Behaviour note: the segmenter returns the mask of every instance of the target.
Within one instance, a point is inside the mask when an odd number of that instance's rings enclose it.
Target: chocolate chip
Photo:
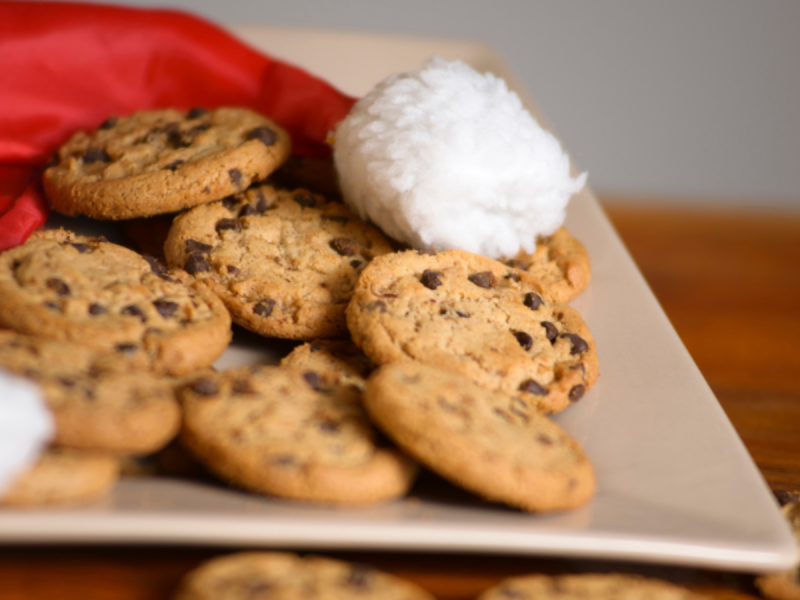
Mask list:
[[[191,128],[187,131],[181,132],[178,144],[183,147],[188,147],[192,145],[198,135],[211,128],[211,124],[201,124]]]
[[[78,251],[78,252],[83,254],[88,253],[92,251],[91,247],[87,244],[83,243],[70,243],[70,245]]]
[[[226,197],[221,200],[222,205],[228,210],[231,211],[235,207],[238,202],[237,198],[232,195]]]
[[[174,171],[172,172],[176,171],[179,166],[185,163],[186,162],[182,159],[178,159],[169,164],[164,166],[163,168],[167,170]]]
[[[260,213],[256,208],[249,204],[244,204],[241,209],[238,216],[242,217],[255,215]]]
[[[91,164],[97,162],[111,162],[111,158],[107,152],[103,149],[97,148],[90,148],[83,154],[82,160],[84,164]]]
[[[45,301],[44,306],[50,310],[57,312],[61,312],[61,307],[56,304],[52,302],[46,302]]]
[[[258,195],[258,199],[255,208],[259,214],[263,214],[269,210],[273,208],[261,192],[259,190]]]
[[[238,379],[233,382],[232,387],[232,391],[236,394],[248,394],[253,392],[252,388],[249,380],[243,379]]]
[[[504,420],[509,423],[513,423],[513,421],[510,415],[503,410],[499,408],[494,408],[493,412]]]
[[[351,267],[356,268],[357,268],[363,264],[362,261],[358,260],[353,260],[349,263]]]
[[[241,172],[237,169],[229,169],[228,173],[231,180],[237,187],[242,187],[241,185],[243,176]]]
[[[116,126],[119,120],[118,116],[109,116],[99,127],[99,129],[104,130],[110,129]]]
[[[547,389],[542,386],[532,379],[528,379],[520,385],[520,390],[526,392],[536,395],[544,396],[548,393]]]
[[[533,338],[528,333],[524,332],[514,332],[513,334],[522,348],[527,351],[531,349],[533,344]]]
[[[192,254],[192,253],[207,254],[212,250],[212,246],[208,244],[200,242],[196,240],[192,239],[187,239],[185,245],[185,252]]]
[[[161,316],[168,318],[173,317],[179,308],[178,304],[174,302],[162,299],[160,299],[153,302],[153,304]]]
[[[518,269],[523,270],[527,269],[526,268],[525,264],[521,261],[516,259],[510,259],[505,262],[507,266]]]
[[[151,271],[156,274],[163,274],[167,272],[166,266],[158,259],[152,256],[145,255],[143,257],[145,261],[149,264]]]
[[[226,265],[226,270],[228,274],[235,275],[239,273],[239,269],[236,267],[232,265]]]
[[[142,322],[146,322],[146,317],[144,311],[136,305],[129,305],[121,310],[121,314],[127,316],[134,316],[139,318]]]
[[[352,567],[346,582],[349,586],[365,589],[371,587],[374,570],[370,567],[366,565],[355,563]]]
[[[423,285],[429,289],[434,290],[439,287],[442,283],[442,279],[443,275],[441,272],[433,271],[425,269],[421,276],[420,281]]]
[[[319,390],[321,383],[321,378],[319,374],[313,371],[307,371],[303,373],[303,378],[310,387],[315,390]]]
[[[544,434],[538,434],[537,437],[537,441],[543,445],[549,446],[553,444],[553,440]]]
[[[278,138],[276,132],[267,126],[259,126],[250,131],[246,136],[246,140],[260,140],[265,146],[270,147],[274,145]]]
[[[525,296],[523,301],[524,305],[534,310],[538,310],[543,304],[543,299],[537,294],[532,292],[528,292]]]
[[[352,256],[358,253],[360,249],[359,244],[353,240],[343,237],[338,237],[330,240],[330,247],[342,256]]]
[[[365,310],[368,312],[374,312],[387,313],[387,306],[385,302],[381,300],[377,300],[369,303],[365,305]]]
[[[208,262],[202,255],[195,253],[189,255],[185,264],[184,269],[186,272],[193,275],[202,272],[208,272],[210,269]]]
[[[341,423],[329,418],[325,418],[320,421],[319,425],[319,429],[324,432],[329,433],[336,433],[339,429]]]
[[[147,141],[154,141],[162,134],[166,135],[168,144],[174,147],[178,147],[182,145],[182,137],[180,125],[175,122],[167,124],[160,128],[156,128],[151,131],[147,138]]]
[[[218,393],[218,388],[215,382],[211,379],[201,378],[194,382],[191,386],[191,390],[195,393],[201,396],[212,396]]]
[[[271,457],[269,462],[285,467],[292,467],[298,464],[294,456],[288,455],[278,455],[280,456]]]
[[[322,215],[321,218],[324,221],[330,221],[339,223],[343,225],[347,224],[349,222],[349,218],[345,216],[337,215]]]
[[[552,343],[554,343],[558,335],[558,331],[554,324],[547,321],[540,322],[543,328],[544,326],[546,336],[548,340]]]
[[[202,107],[194,107],[189,110],[187,115],[188,119],[195,119],[204,115],[208,114],[208,110]]]
[[[56,292],[57,295],[61,297],[69,295],[71,290],[69,286],[63,280],[56,278],[49,278],[46,282],[46,287]]]
[[[578,335],[573,333],[562,333],[561,337],[570,341],[571,343],[571,349],[570,354],[573,355],[580,354],[587,351],[589,347],[588,343],[584,339]]]
[[[467,318],[471,316],[468,313],[456,310],[457,317],[458,316],[462,318]]]
[[[317,203],[315,197],[307,193],[301,192],[294,194],[293,198],[300,206],[305,207],[312,208],[316,207]]]
[[[105,314],[109,311],[101,305],[96,303],[91,303],[88,308],[89,315],[98,315]]]
[[[568,397],[571,402],[575,402],[582,398],[586,390],[585,385],[580,384],[571,388],[569,392]]]
[[[513,413],[522,418],[526,421],[528,420],[528,414],[530,410],[530,407],[524,399],[517,397],[512,397],[511,402],[510,400],[509,410]]]
[[[218,221],[216,226],[216,230],[219,234],[220,232],[229,230],[238,232],[242,230],[241,223],[238,219],[226,218]]]
[[[495,287],[497,284],[495,276],[489,271],[483,271],[485,272],[474,273],[468,277],[469,281],[476,285],[480,287],[489,289]]]
[[[265,299],[256,304],[253,310],[254,313],[260,316],[265,318],[271,315],[276,304],[276,301],[273,299]]]
[[[418,254],[423,255],[434,256],[437,254],[436,250],[432,247],[428,247],[418,250]]]
[[[138,345],[134,343],[120,343],[115,346],[115,350],[121,353],[128,354],[135,353],[138,349]]]
[[[519,282],[520,280],[520,276],[518,273],[514,272],[508,272],[505,277],[507,279],[514,280],[512,281]]]

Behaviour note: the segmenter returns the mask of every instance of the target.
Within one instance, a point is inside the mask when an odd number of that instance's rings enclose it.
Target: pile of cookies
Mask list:
[[[278,552],[240,552],[217,557],[206,561],[187,573],[173,596],[174,600],[241,600],[261,598],[267,594],[273,598],[321,597],[333,599],[433,600],[433,596],[412,582],[361,563],[355,563],[318,556],[299,556],[295,554]],[[497,583],[481,593],[476,600],[538,599],[555,600],[642,600],[703,600],[704,596],[685,587],[662,579],[617,573],[585,573],[557,575],[532,574],[510,577]]]
[[[44,187],[55,211],[116,222],[134,238],[128,247],[61,229],[39,231],[24,244],[0,255],[0,366],[38,382],[58,424],[52,450],[41,460],[104,461],[105,469],[92,485],[68,493],[29,472],[1,501],[20,504],[89,501],[111,488],[119,458],[154,454],[175,440],[210,472],[237,487],[282,498],[329,504],[365,504],[404,496],[411,487],[420,464],[481,497],[530,511],[562,510],[584,505],[595,493],[594,469],[578,444],[547,416],[578,402],[598,377],[595,343],[581,316],[566,303],[588,286],[590,270],[586,249],[563,228],[538,242],[536,251],[499,261],[461,251],[404,248],[355,215],[337,198],[323,162],[292,160],[290,136],[276,124],[243,108],[150,111],[106,120],[91,134],[79,132],[60,149],[44,172]],[[233,323],[267,338],[291,339],[299,344],[279,364],[216,370],[212,366],[229,345]]]

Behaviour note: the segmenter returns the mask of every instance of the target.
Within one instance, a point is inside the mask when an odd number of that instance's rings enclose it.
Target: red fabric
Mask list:
[[[216,26],[194,16],[175,11],[59,2],[0,2],[0,251],[23,242],[46,219],[47,209],[38,187],[39,169],[77,129],[92,130],[110,115],[122,115],[145,109],[235,106],[246,106],[273,119],[292,134],[294,154],[321,158],[330,152],[324,140],[331,128],[348,113],[355,100],[302,70],[259,53]]]

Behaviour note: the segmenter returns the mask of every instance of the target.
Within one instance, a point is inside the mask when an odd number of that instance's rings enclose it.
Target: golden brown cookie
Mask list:
[[[595,488],[594,469],[578,444],[548,417],[531,408],[523,398],[485,390],[463,377],[414,362],[403,361],[382,366],[369,378],[364,396],[364,404],[371,419],[405,452],[444,478],[489,500],[536,512],[570,509],[584,505],[592,498]]]
[[[31,468],[14,479],[8,489],[0,495],[0,505],[22,507],[33,507],[51,505],[71,505],[91,503],[107,495],[117,481],[119,465],[116,459],[106,454],[59,448],[51,448],[43,453],[38,462]]]
[[[60,230],[39,233],[22,245],[0,254],[0,326],[36,336],[86,344],[107,352],[107,360],[112,361],[115,356],[130,363],[173,375],[183,375],[209,366],[225,351],[230,338],[230,315],[218,298],[183,272],[168,273],[162,264],[99,238],[85,238]]]
[[[378,230],[357,218],[342,204],[325,200],[304,190],[284,191],[263,184],[229,199],[197,207],[179,216],[174,222],[165,244],[165,253],[169,267],[184,269],[204,283],[222,299],[236,323],[265,336],[304,340],[347,336],[344,312],[359,274],[373,258],[391,251],[389,244]]]
[[[612,574],[587,574],[552,576],[534,575],[509,578],[481,594],[477,600],[506,600],[510,598],[524,600],[703,600],[703,596],[683,587],[664,580],[631,575]]]
[[[598,372],[597,354],[592,336],[580,315],[568,305],[551,303],[543,287],[531,275],[485,257],[456,250],[441,252],[411,250],[376,258],[362,273],[347,311],[347,323],[354,341],[378,366],[389,362],[414,360],[464,376],[485,388],[521,396],[544,412],[560,411],[579,400],[595,382]]]
[[[43,178],[45,190],[54,210],[69,215],[84,215],[99,219],[126,219],[172,212],[221,198],[246,189],[251,183],[264,179],[290,156],[290,139],[288,133],[263,116],[243,108],[221,108],[209,111],[195,108],[187,112],[172,109],[145,111],[126,116],[109,118],[92,133],[78,132],[57,152],[55,164],[45,170]]]
[[[521,251],[512,259],[504,260],[505,264],[528,272],[541,284],[553,301],[563,303],[572,300],[588,286],[591,278],[591,266],[588,253],[582,243],[572,236],[565,227],[561,227],[552,235],[538,239],[535,252],[531,254]]]
[[[315,556],[301,557],[295,554],[271,552],[244,552],[215,558],[204,563],[185,576],[173,600],[254,600],[267,597],[276,600],[305,600],[311,598],[323,598],[327,600],[433,600],[432,596],[414,584],[395,576],[377,570],[363,564],[351,563]]]
[[[146,372],[132,371],[120,363],[114,371],[105,370],[105,356],[88,346],[25,335],[9,331],[0,331],[0,366],[33,381],[39,388],[54,417],[56,427],[53,442],[66,447],[105,451],[117,454],[146,454],[160,449],[178,434],[180,420],[180,410],[176,401],[171,380]]]
[[[181,392],[184,418],[181,440],[209,469],[231,483],[252,491],[290,499],[329,504],[365,504],[388,500],[406,494],[416,473],[416,465],[393,448],[382,446],[378,433],[368,421],[360,400],[361,393],[354,387],[339,384],[321,374],[294,367],[256,366],[237,368],[199,379]]]

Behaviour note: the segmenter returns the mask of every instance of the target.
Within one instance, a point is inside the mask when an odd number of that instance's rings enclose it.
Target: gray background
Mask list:
[[[135,1],[123,4],[183,8],[224,24],[266,24],[432,35],[479,40],[495,48],[506,59],[555,128],[580,167],[589,172],[589,184],[600,194],[646,195],[684,201],[741,206],[755,205],[800,210],[800,186],[796,180],[800,165],[800,1],[756,0],[488,0],[397,0],[392,2],[363,0],[205,0]]]

